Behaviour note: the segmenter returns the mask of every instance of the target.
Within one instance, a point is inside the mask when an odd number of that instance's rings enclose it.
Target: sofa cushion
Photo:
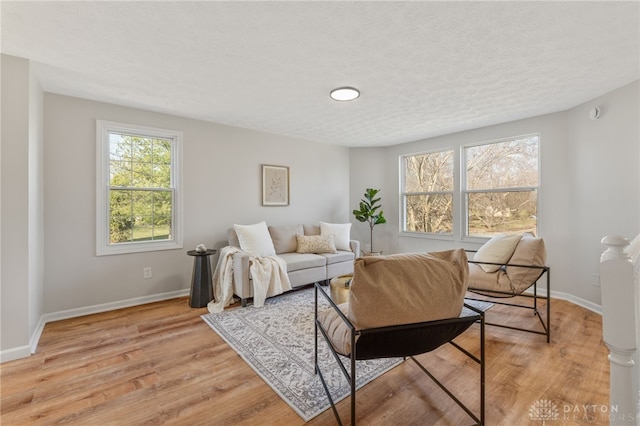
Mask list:
[[[281,258],[286,262],[287,266],[287,272],[317,267],[322,267],[326,266],[326,260],[324,256],[313,254],[285,253],[278,255]]]
[[[296,237],[297,239],[297,246],[296,253],[314,253],[318,254],[323,253],[337,253],[337,251],[334,242],[333,235],[326,236],[318,235],[306,236],[298,234]]]
[[[304,224],[303,227],[304,231],[304,235],[319,235],[321,234],[319,225],[311,224]]]
[[[397,254],[393,255],[364,257],[356,259],[354,266],[354,276],[350,285],[349,318],[357,329],[414,323],[454,317],[458,317],[461,312],[467,287],[469,270],[466,254],[461,248],[442,252]]]
[[[265,221],[251,225],[240,225],[234,224],[234,228],[237,234],[241,249],[251,255],[259,257],[272,256],[276,254],[276,253]]]
[[[296,252],[297,246],[296,234],[303,234],[303,226],[300,224],[298,225],[269,226],[269,230],[276,254]]]
[[[521,234],[498,234],[492,238],[479,248],[473,260],[480,262],[487,262],[504,264],[510,259],[517,245],[521,238]],[[494,265],[480,264],[480,267],[486,272],[497,272],[501,267],[500,265]]]
[[[350,235],[351,223],[337,224],[332,223],[320,222],[320,231],[321,235],[334,235],[334,240],[336,248],[339,250],[351,251],[350,242]]]
[[[349,250],[349,252],[345,251],[338,251],[335,253],[325,253],[319,254],[326,258],[327,265],[342,262],[353,261],[355,258],[355,254]]]
[[[514,252],[509,261],[510,264],[540,266],[544,266],[546,261],[546,250],[543,238],[538,238],[528,235],[524,235],[518,244]],[[543,271],[541,269],[507,266],[506,273],[511,281],[514,292],[518,294],[530,287],[536,279],[538,279]]]

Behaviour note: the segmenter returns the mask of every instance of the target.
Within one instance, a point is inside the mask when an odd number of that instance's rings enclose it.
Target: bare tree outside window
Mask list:
[[[463,147],[461,151],[462,161],[460,188],[455,187],[454,165],[458,158],[454,149],[402,156],[401,198],[404,232],[446,235],[453,235],[456,227],[461,226],[460,235],[476,237],[489,237],[499,233],[518,233],[529,232],[537,236],[537,217],[539,166],[539,135],[530,135],[493,142]],[[455,209],[460,212],[460,218],[453,218],[454,202],[463,204]]]
[[[407,232],[418,232],[444,234],[451,234],[453,230],[453,191],[454,187],[453,172],[454,150],[448,150],[439,152],[426,153],[402,157],[402,161],[404,173],[403,192],[405,218],[403,230]]]
[[[467,236],[490,236],[500,233],[515,233],[530,232],[537,235],[538,146],[539,138],[536,134],[516,139],[468,147],[464,147],[464,158],[466,173],[466,184],[465,193],[467,217]]]

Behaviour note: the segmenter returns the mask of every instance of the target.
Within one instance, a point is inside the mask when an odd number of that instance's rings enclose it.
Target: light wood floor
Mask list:
[[[200,317],[207,309],[190,309],[186,297],[162,302],[46,324],[37,352],[29,358],[1,364],[1,425],[49,425],[53,424],[106,425],[150,425],[169,424],[192,425],[299,425],[304,423]],[[561,419],[550,424],[577,425],[609,424],[600,410],[608,405],[609,372],[606,347],[602,343],[601,316],[565,301],[554,300],[552,306],[552,342],[547,344],[542,336],[487,326],[487,358],[487,425],[539,425],[543,423],[529,417],[531,405],[541,400],[551,401],[557,408]],[[411,361],[402,364],[358,391],[357,420],[362,425],[461,425],[471,423],[463,412],[444,395]],[[475,364],[464,360],[455,349],[448,345],[419,358],[474,407],[477,392]],[[494,319],[503,319],[508,315],[511,321],[533,324],[531,311],[519,315],[495,305],[488,313]],[[335,425],[333,413],[329,409],[308,423],[312,425]],[[472,328],[458,341],[466,347],[473,348],[478,328]],[[347,400],[342,402],[339,409],[348,418]]]

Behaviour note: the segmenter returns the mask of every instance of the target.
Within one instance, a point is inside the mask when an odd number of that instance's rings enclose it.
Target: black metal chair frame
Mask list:
[[[545,335],[547,343],[550,343],[550,334],[551,308],[550,285],[550,267],[546,266],[525,265],[519,264],[482,262],[478,261],[468,260],[468,263],[492,265],[498,265],[502,267],[519,267],[540,270],[540,274],[527,289],[520,293],[516,293],[496,290],[488,290],[475,288],[470,284],[467,291],[490,298],[490,302],[495,304],[532,310],[535,316],[538,318],[543,330],[537,330],[512,326],[505,324],[487,322],[484,324],[536,334]],[[515,303],[502,302],[496,299],[512,298],[515,297],[523,297],[533,299],[532,305],[526,305]],[[546,273],[546,294],[543,296],[538,294],[538,282]],[[546,302],[546,321],[542,316],[538,308],[538,298],[543,298]],[[533,294],[523,292],[533,287]],[[468,297],[466,299],[473,300],[484,301],[484,299],[479,299]],[[477,252],[474,250],[464,250],[467,252]]]
[[[472,306],[465,304],[468,309],[472,310],[475,314],[469,316],[402,325],[398,325],[358,330],[341,311],[320,285],[315,283],[315,372],[319,376],[332,408],[334,414],[339,425],[343,424],[318,363],[318,330],[322,334],[343,374],[350,384],[351,408],[351,425],[356,425],[356,360],[395,357],[411,358],[424,373],[428,376],[459,406],[475,421],[474,425],[485,425],[485,353],[484,312]],[[449,343],[479,365],[480,374],[480,415],[475,414],[450,391],[413,356],[431,351],[445,344]],[[381,348],[381,354],[377,355],[370,352],[359,357],[357,348],[362,339],[384,339],[394,335],[401,335],[403,340],[410,336],[415,336],[417,332],[427,332],[432,328],[436,335],[443,327],[456,327],[453,336],[443,341],[425,342],[427,348],[411,352],[399,353],[396,345],[386,345]],[[319,293],[325,298],[349,328],[351,336],[350,373],[341,361],[340,356],[331,343],[326,331],[318,319],[318,297]],[[452,340],[461,334],[477,321],[480,325],[480,356],[477,357]]]

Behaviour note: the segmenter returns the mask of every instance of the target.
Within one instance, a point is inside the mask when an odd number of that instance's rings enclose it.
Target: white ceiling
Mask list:
[[[140,108],[332,144],[355,147],[390,145],[567,109],[640,78],[640,2],[564,2],[328,2],[19,2],[1,1],[2,52],[30,59],[45,91]],[[330,101],[329,90],[347,84],[361,89],[361,97],[350,103]]]

